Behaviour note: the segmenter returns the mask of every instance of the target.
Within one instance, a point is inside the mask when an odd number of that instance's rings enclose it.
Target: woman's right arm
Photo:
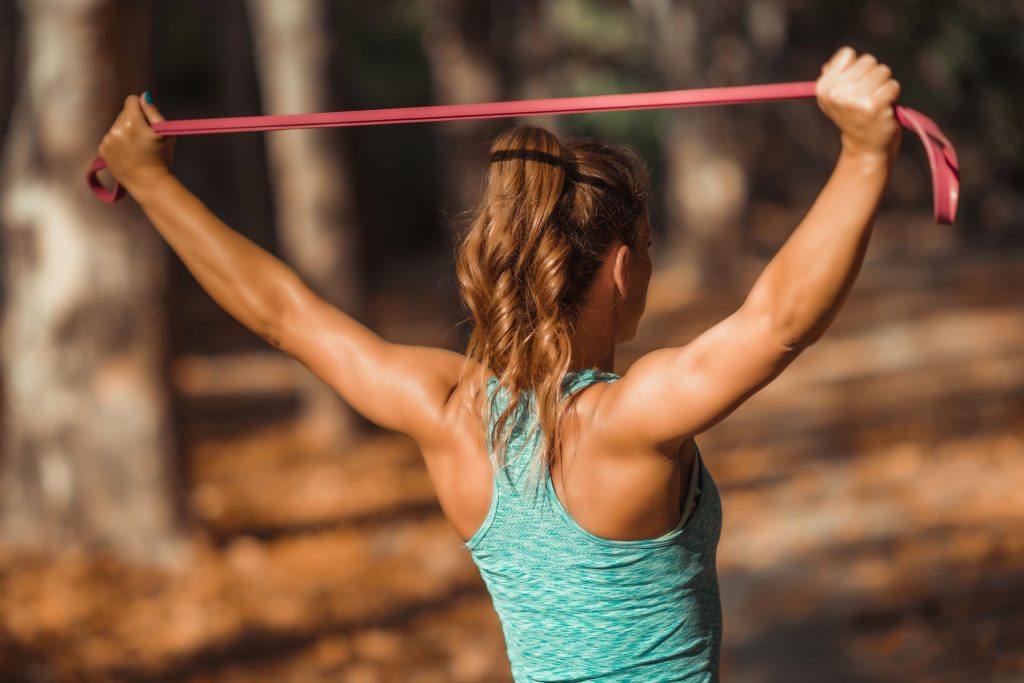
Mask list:
[[[802,222],[761,273],[740,309],[684,346],[659,349],[638,359],[620,381],[610,384],[599,399],[593,418],[609,448],[635,452],[643,444],[655,445],[699,433],[716,424],[781,373],[807,346],[817,341],[836,316],[846,298],[862,264],[876,212],[900,141],[900,128],[892,109],[900,90],[889,69],[867,53],[858,58],[852,49],[844,46],[823,68],[816,91],[819,105],[841,131],[842,150],[830,178]]]
[[[862,264],[879,204],[901,139],[901,129],[892,110],[900,89],[888,68],[866,53],[853,62],[853,49],[844,48],[825,66],[817,87],[819,105],[836,123],[842,132],[842,151],[831,176],[804,219],[761,274],[753,289],[765,288],[765,293],[755,292],[774,307],[775,318],[786,345],[793,348],[802,348],[818,340],[835,317],[849,292]]]

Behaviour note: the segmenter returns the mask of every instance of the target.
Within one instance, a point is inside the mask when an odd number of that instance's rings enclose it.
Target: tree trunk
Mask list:
[[[503,16],[498,18],[500,24],[510,27],[505,32],[514,43],[501,46],[501,53],[507,61],[506,72],[512,99],[538,99],[565,96],[561,79],[563,66],[555,52],[558,28],[552,20],[550,3],[539,0],[528,0],[522,2],[501,4]],[[523,117],[523,122],[541,126],[560,136],[565,135],[566,117],[561,115]]]
[[[688,282],[698,288],[717,287],[736,288],[737,260],[742,244],[742,222],[746,213],[749,196],[745,151],[752,117],[730,106],[682,110],[667,117],[664,135],[666,154],[666,199],[671,262],[677,264]],[[774,40],[766,31],[769,19],[782,17],[781,10],[773,12],[775,0],[754,0],[723,5],[673,3],[668,0],[633,0],[633,4],[648,27],[657,65],[665,75],[667,89],[676,89],[749,84],[753,57],[744,18],[754,26],[757,39],[763,42]]]
[[[21,4],[22,69],[0,170],[0,222],[4,243],[4,305],[0,343],[0,368],[4,397],[0,491],[0,526],[5,541],[58,548],[80,544],[109,548],[129,558],[168,562],[184,560],[183,528],[170,406],[164,310],[161,305],[167,254],[162,242],[131,199],[110,207],[94,199],[84,182],[84,172],[127,95],[142,90],[147,18],[137,3],[106,0],[24,0]]]
[[[0,4],[0,142],[4,139],[11,109],[14,86],[15,38],[18,30],[17,23],[17,13],[15,3],[5,2]]]
[[[512,28],[504,24],[501,31],[494,31],[492,10],[504,8],[504,3],[478,2],[474,0],[432,0],[432,10],[423,41],[429,64],[435,104],[468,104],[503,100],[507,98],[507,78],[503,77],[498,56],[501,45],[496,46],[493,40],[504,41]],[[464,121],[444,122],[436,128],[441,141],[442,188],[447,214],[454,219],[452,228],[465,227],[462,219],[467,211],[475,208],[482,186],[483,174],[489,162],[487,155],[490,140],[498,131],[515,123],[509,119],[473,119]]]
[[[333,130],[312,129],[270,132],[267,139],[270,173],[274,192],[279,240],[284,256],[302,278],[318,295],[358,320],[363,317],[363,297],[357,225],[348,174]],[[326,12],[322,0],[247,0],[257,71],[264,109],[277,114],[331,111]],[[351,441],[362,420],[336,393],[296,361],[305,385],[305,413],[324,446],[341,446]]]

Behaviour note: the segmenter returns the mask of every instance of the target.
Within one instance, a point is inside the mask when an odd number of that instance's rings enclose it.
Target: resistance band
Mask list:
[[[444,105],[318,113],[164,121],[151,124],[154,131],[166,136],[368,125],[578,113],[604,111],[670,108],[792,99],[815,98],[815,81],[591,96],[554,98],[457,105]],[[918,111],[894,104],[895,115],[900,124],[916,133],[925,148],[932,177],[934,212],[936,223],[950,225],[955,218],[959,192],[959,170],[956,152],[952,144],[932,120]],[[98,156],[88,170],[87,179],[95,195],[105,203],[112,203],[124,196],[124,189],[117,183],[109,190],[100,183],[96,173],[107,166]]]

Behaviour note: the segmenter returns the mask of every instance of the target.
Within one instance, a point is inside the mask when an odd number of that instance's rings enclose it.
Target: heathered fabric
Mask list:
[[[606,683],[718,682],[722,618],[715,558],[723,519],[719,493],[697,450],[695,467],[699,467],[699,482],[693,481],[687,500],[692,501],[699,485],[695,508],[673,530],[658,538],[627,541],[600,538],[579,526],[560,503],[545,467],[539,497],[526,490],[530,456],[539,443],[539,433],[524,443],[535,419],[533,394],[522,395],[512,421],[507,467],[494,478],[491,507],[480,529],[464,544],[480,571],[501,623],[515,683],[600,681]],[[562,383],[563,397],[598,381],[617,381],[618,374],[585,368],[567,374]],[[492,421],[508,403],[505,390],[496,394],[497,377],[488,382],[488,397],[496,402]]]

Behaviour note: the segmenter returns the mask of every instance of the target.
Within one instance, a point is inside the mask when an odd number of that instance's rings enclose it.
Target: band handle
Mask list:
[[[113,204],[123,198],[126,193],[124,189],[115,179],[113,187],[109,189],[104,186],[98,177],[98,172],[108,166],[102,157],[97,156],[91,164],[87,172],[86,177],[88,183],[94,195],[101,201],[108,204]]]
[[[895,114],[900,124],[916,133],[924,148],[928,159],[932,182],[934,215],[936,223],[949,226],[954,220],[957,212],[959,200],[959,166],[955,148],[933,120],[920,112],[910,108],[896,105]]]

